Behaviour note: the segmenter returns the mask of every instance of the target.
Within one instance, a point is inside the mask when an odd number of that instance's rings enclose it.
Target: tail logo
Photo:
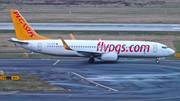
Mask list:
[[[27,23],[26,24],[26,20],[25,22],[24,20],[17,11],[12,13],[16,14],[16,17],[23,26],[23,27],[29,35],[30,37],[34,37],[35,36],[32,31],[29,27]]]

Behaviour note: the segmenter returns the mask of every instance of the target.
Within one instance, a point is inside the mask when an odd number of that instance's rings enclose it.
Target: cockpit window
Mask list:
[[[163,49],[167,49],[169,47],[165,46],[162,46]]]

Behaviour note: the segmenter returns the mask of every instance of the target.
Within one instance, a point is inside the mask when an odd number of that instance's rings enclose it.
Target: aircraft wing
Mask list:
[[[83,56],[91,56],[89,55],[99,56],[103,53],[101,52],[94,51],[96,52],[92,51],[86,50],[74,50],[78,52],[78,54],[81,54]]]
[[[76,50],[72,49],[68,46],[64,40],[65,39],[61,39],[64,46],[66,50],[72,50],[78,52],[79,55],[82,56],[88,56],[93,55],[98,56],[102,54],[103,52],[92,51],[86,50]]]

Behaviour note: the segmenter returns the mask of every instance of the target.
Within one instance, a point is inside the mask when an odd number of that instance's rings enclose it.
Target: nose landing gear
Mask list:
[[[156,61],[157,64],[159,64],[159,58],[157,58]]]

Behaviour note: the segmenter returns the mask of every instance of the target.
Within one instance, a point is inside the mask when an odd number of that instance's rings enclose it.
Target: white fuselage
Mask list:
[[[62,56],[82,56],[76,51],[72,51],[75,50],[80,50],[96,52],[103,52],[101,53],[113,52],[118,54],[118,57],[139,57],[156,58],[163,57],[171,55],[175,53],[174,50],[173,50],[169,48],[165,45],[160,43],[155,42],[139,41],[125,41],[99,40],[65,40],[67,44],[72,50],[67,50],[65,49],[61,40],[28,40],[24,41],[29,43],[27,44],[14,43],[18,46],[32,51],[33,51],[46,54]],[[89,56],[85,56],[83,57],[87,57]]]

